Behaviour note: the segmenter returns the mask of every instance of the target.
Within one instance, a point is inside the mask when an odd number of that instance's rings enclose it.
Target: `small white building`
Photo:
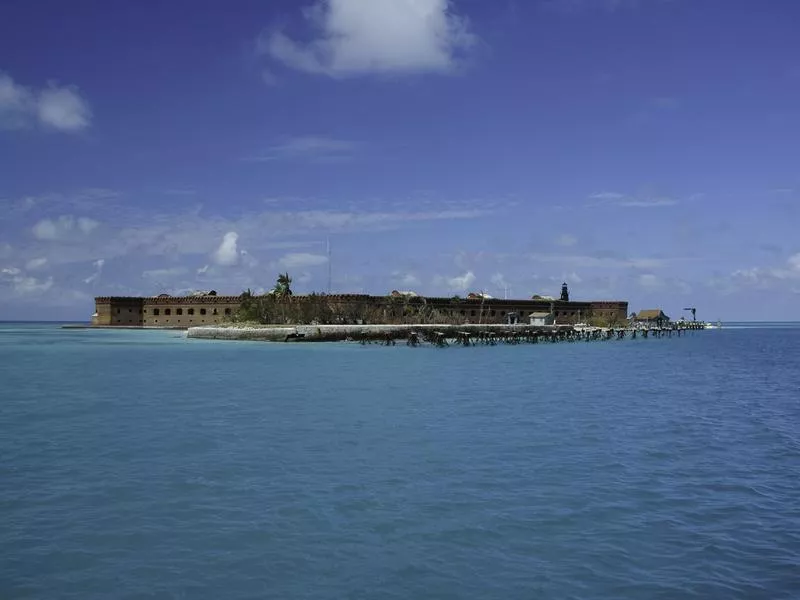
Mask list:
[[[552,325],[555,323],[555,319],[553,313],[549,312],[531,312],[529,316],[531,326],[543,326]]]

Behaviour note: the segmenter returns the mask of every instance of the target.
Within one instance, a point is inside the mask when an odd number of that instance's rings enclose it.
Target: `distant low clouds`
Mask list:
[[[336,162],[349,159],[357,147],[357,143],[352,141],[323,136],[296,136],[270,146],[262,153],[247,159],[251,161],[262,162],[284,160],[304,160],[318,162]]]
[[[476,43],[476,36],[470,32],[468,19],[455,13],[451,0],[317,0],[303,11],[305,19],[315,36],[308,42],[299,42],[279,29],[271,29],[262,34],[257,43],[259,52],[288,67],[296,70],[338,78],[372,74],[405,74],[427,72],[447,73],[456,69],[463,53]],[[274,75],[269,71],[268,83],[274,83]]]
[[[445,287],[450,291],[466,292],[475,281],[477,276],[471,271],[467,271],[466,273],[452,277],[438,276],[434,277],[434,284],[438,286]]]
[[[595,11],[602,11],[611,13],[627,9],[632,9],[649,4],[664,4],[672,0],[543,0],[540,5],[545,9],[569,15],[578,15]]]
[[[99,222],[93,219],[85,217],[76,217],[68,215],[63,215],[54,219],[45,219],[41,220],[35,224],[32,230],[33,236],[40,240],[62,240],[77,234],[82,234],[86,235],[90,233],[99,226]]]
[[[564,233],[559,236],[556,240],[556,245],[563,247],[571,247],[577,244],[578,240],[575,236],[570,234]]]
[[[42,129],[71,133],[82,131],[90,126],[93,112],[75,85],[60,86],[52,82],[40,89],[35,89],[18,84],[8,75],[0,72],[0,129],[21,129],[38,124]]]
[[[599,192],[589,196],[590,205],[614,206],[630,208],[652,208],[672,206],[678,204],[678,200],[672,197],[656,195],[650,195],[632,196],[616,192]]]
[[[404,287],[412,287],[421,285],[421,280],[415,274],[411,272],[396,271],[392,273],[392,281]]]
[[[308,253],[288,253],[282,257],[277,261],[279,266],[286,269],[299,269],[320,266],[328,263],[328,259],[325,255],[321,255]]]

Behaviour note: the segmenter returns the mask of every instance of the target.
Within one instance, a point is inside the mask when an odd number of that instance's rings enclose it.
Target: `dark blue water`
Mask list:
[[[565,344],[436,349],[347,345],[281,345],[186,340],[177,332],[63,330],[51,325],[2,325],[0,331],[0,598],[663,598],[791,598],[800,593],[800,327],[743,328],[698,332],[681,338]]]

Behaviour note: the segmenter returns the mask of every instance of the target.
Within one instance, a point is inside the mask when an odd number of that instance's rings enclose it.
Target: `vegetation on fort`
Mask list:
[[[425,299],[421,297],[387,296],[386,302],[379,305],[372,301],[342,301],[336,296],[330,296],[323,293],[313,293],[301,296],[294,296],[291,289],[292,280],[288,273],[282,273],[278,277],[275,285],[271,291],[262,295],[256,295],[249,288],[241,294],[241,305],[232,320],[239,323],[280,324],[354,324],[359,323],[370,324],[381,323],[388,324],[461,323],[463,318],[450,315],[441,310],[427,306]]]
[[[295,296],[291,289],[292,279],[288,273],[280,273],[271,291],[258,296],[248,289],[240,295],[241,303],[239,309],[230,319],[237,323],[267,324],[278,325],[329,324],[460,324],[466,320],[459,310],[449,310],[428,305],[424,297],[407,295],[388,295],[382,302],[375,299],[346,299],[321,293]],[[626,320],[615,315],[610,317],[587,314],[580,317],[582,321],[597,327],[617,327],[626,324]],[[482,303],[477,304],[454,295],[450,301],[455,305],[469,303],[469,308],[483,310]],[[480,316],[471,315],[469,321],[480,320]]]

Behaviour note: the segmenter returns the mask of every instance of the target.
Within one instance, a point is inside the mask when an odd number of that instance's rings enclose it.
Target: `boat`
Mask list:
[[[718,320],[716,324],[711,323],[707,323],[704,325],[704,329],[721,329],[722,325],[720,320]]]

